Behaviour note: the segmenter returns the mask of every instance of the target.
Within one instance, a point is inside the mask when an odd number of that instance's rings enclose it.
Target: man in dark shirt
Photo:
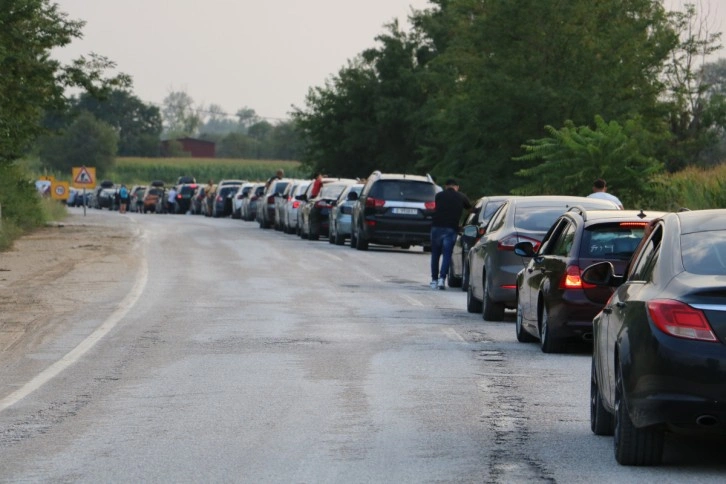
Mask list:
[[[448,179],[445,184],[445,189],[435,195],[435,211],[433,216],[431,234],[431,279],[430,288],[435,289],[445,290],[445,279],[448,273],[451,258],[458,231],[460,221],[464,209],[470,210],[472,205],[466,196],[458,192],[459,186],[455,179]],[[438,267],[441,258],[441,268]]]

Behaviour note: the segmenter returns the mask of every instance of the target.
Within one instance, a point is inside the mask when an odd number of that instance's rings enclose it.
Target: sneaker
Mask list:
[[[437,279],[436,281],[435,279],[430,282],[430,288],[433,289],[437,289]]]
[[[439,280],[438,278],[437,286],[439,290],[445,290],[445,280],[444,278],[440,278]]]

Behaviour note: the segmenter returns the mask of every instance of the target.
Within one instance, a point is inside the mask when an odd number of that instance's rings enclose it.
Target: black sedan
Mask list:
[[[622,465],[658,465],[662,459],[665,432],[710,434],[722,437],[726,435],[726,210],[706,210],[668,214],[652,222],[647,235],[634,254],[629,268],[623,276],[615,275],[612,264],[605,261],[588,267],[582,274],[585,282],[618,287],[593,322],[594,345],[591,384],[591,430],[598,435],[614,435],[616,460]]]

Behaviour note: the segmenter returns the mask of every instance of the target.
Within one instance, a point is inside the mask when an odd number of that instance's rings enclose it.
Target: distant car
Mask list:
[[[247,197],[250,191],[254,187],[254,183],[247,182],[240,185],[232,198],[232,218],[239,219],[241,218],[241,208],[243,201],[243,199]]]
[[[180,214],[184,214],[191,211],[191,204],[195,192],[199,186],[195,183],[183,183],[176,188],[177,194],[175,204],[175,213]]]
[[[514,196],[502,195],[504,196],[487,196],[479,198],[475,203],[472,210],[464,222],[463,226],[472,225],[476,225],[478,229],[477,235],[472,238],[468,238],[462,237],[461,230],[457,237],[452,253],[451,263],[449,267],[448,280],[448,285],[453,288],[461,287],[463,291],[467,289],[469,277],[469,268],[467,262],[468,251],[484,233],[491,217],[504,201]]]
[[[352,224],[351,222],[352,216],[352,208],[356,201],[363,187],[363,183],[356,183],[346,187],[334,203],[329,213],[329,242],[338,245],[344,245],[346,239],[350,237]]]
[[[567,349],[567,343],[574,339],[592,340],[592,321],[612,292],[609,288],[596,287],[582,282],[581,275],[583,269],[596,262],[610,261],[619,273],[623,272],[634,251],[642,238],[648,222],[654,218],[662,216],[663,212],[611,210],[586,210],[576,207],[569,210],[558,218],[544,237],[537,252],[530,241],[519,242],[514,248],[515,254],[529,258],[529,263],[517,275],[517,312],[515,332],[519,342],[539,341],[542,351],[548,353],[561,352]]]
[[[275,204],[276,198],[281,196],[288,184],[293,180],[284,178],[282,179],[273,179],[263,195],[257,199],[256,219],[260,227],[264,229],[273,227],[275,212]]]
[[[177,180],[175,185],[178,186],[184,184],[196,184],[196,180],[195,177],[191,176],[179,176]]]
[[[306,192],[311,183],[311,180],[298,180],[291,186],[290,195],[283,208],[282,218],[283,232],[290,234],[299,234],[298,212],[303,203],[303,202],[299,197]]]
[[[205,186],[197,184],[197,187],[194,191],[190,200],[190,210],[191,214],[196,215],[202,214],[202,201],[205,197]]]
[[[218,184],[212,205],[212,217],[226,217],[232,215],[232,200],[242,182],[238,184],[234,183]]]
[[[431,177],[405,174],[383,173],[375,170],[367,179],[359,197],[353,207],[352,220],[351,247],[360,250],[368,250],[370,243],[395,246],[407,249],[414,245],[422,245],[425,251],[430,251],[430,235],[433,215],[435,208],[435,194],[442,189],[436,185]]]
[[[619,275],[610,261],[601,262],[586,268],[581,277],[588,283],[617,288],[593,322],[593,352],[591,369],[590,418],[591,430],[598,435],[614,435],[614,456],[620,465],[656,465],[661,463],[666,433],[685,433],[691,436],[726,436],[726,309],[724,294],[726,275],[726,209],[683,212],[668,214],[651,223],[648,234],[638,248],[625,274]]]
[[[481,312],[484,320],[501,320],[504,314],[505,308],[514,308],[516,304],[516,276],[526,263],[526,259],[514,253],[514,245],[520,242],[530,241],[537,250],[542,239],[559,216],[573,206],[578,206],[586,209],[619,210],[618,206],[613,202],[591,198],[562,196],[531,196],[507,199],[491,218],[486,232],[469,251],[468,258],[470,277],[467,292],[467,311],[472,312]],[[464,237],[476,237],[479,228],[473,224],[464,228]]]
[[[246,197],[242,199],[240,210],[241,219],[247,221],[252,221],[256,220],[257,207],[259,198],[264,195],[265,187],[265,183],[255,183],[251,190],[248,193]]]
[[[321,236],[327,238],[329,230],[329,213],[335,203],[343,190],[347,187],[356,183],[355,179],[332,179],[328,180],[324,180],[319,193],[315,197],[305,200],[301,209],[302,213],[302,221],[301,232],[308,240],[318,240]]]
[[[165,195],[165,191],[163,187],[153,186],[148,186],[145,191],[143,199],[143,212],[145,213],[149,212],[156,213],[158,208],[162,202]]]

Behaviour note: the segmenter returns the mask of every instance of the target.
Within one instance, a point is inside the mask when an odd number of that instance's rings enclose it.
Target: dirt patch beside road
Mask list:
[[[15,366],[27,353],[32,352],[70,329],[77,314],[95,306],[113,301],[125,287],[118,284],[120,274],[127,274],[137,266],[133,250],[139,231],[129,218],[116,213],[89,211],[85,217],[82,211],[75,211],[62,223],[40,229],[18,240],[9,251],[0,252],[0,367]]]

